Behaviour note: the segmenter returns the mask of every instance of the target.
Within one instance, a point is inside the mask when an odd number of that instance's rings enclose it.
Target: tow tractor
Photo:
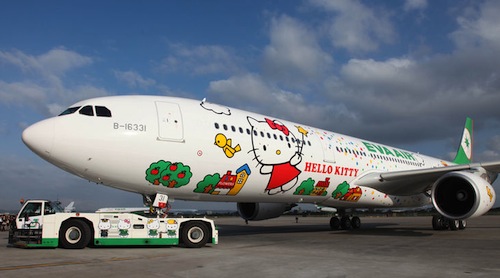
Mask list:
[[[46,200],[29,200],[24,203],[9,231],[9,245],[19,247],[31,248],[46,247],[54,248],[59,247],[69,249],[80,249],[90,246],[149,246],[180,245],[190,248],[199,248],[204,246],[208,243],[218,244],[218,232],[213,221],[206,218],[171,218],[161,213],[169,198],[163,194],[157,194],[151,209],[153,213],[147,212],[148,208],[138,211],[132,211],[125,209],[114,209],[99,210],[94,213],[83,213],[75,212],[65,213],[59,203]]]

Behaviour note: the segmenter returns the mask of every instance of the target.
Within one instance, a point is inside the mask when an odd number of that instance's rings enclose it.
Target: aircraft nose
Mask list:
[[[54,122],[49,119],[34,124],[25,129],[22,134],[22,139],[25,144],[35,153],[43,158],[47,158],[51,156],[51,152],[53,144],[54,132]]]

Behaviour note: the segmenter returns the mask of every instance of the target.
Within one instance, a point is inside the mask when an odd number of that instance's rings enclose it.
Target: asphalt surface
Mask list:
[[[219,244],[197,249],[174,247],[126,248],[88,248],[80,250],[50,249],[23,249],[7,247],[8,232],[0,232],[0,277],[191,277],[315,277],[500,277],[500,216],[485,216],[469,220],[467,229],[460,231],[434,231],[431,227],[431,217],[362,217],[362,229],[347,231],[330,231],[328,217],[299,217],[297,224],[295,217],[286,216],[277,219],[248,223],[236,217],[214,219],[219,228]]]

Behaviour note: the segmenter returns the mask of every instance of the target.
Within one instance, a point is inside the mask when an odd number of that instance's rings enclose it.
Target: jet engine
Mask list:
[[[264,220],[274,218],[281,216],[284,212],[288,211],[293,208],[296,204],[276,203],[238,203],[237,206],[238,212],[241,217],[246,220],[251,220],[255,221],[260,220]]]
[[[434,183],[431,194],[434,206],[440,214],[450,219],[460,220],[481,215],[487,212],[494,205],[496,196],[493,188],[488,181],[484,179],[480,176],[470,172],[462,172],[450,172],[444,175]]]

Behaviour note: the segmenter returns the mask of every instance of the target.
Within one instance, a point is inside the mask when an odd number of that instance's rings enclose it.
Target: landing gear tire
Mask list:
[[[349,217],[347,216],[343,216],[340,221],[341,228],[344,230],[350,230],[352,227],[352,225]]]
[[[467,221],[465,220],[460,220],[459,223],[459,229],[461,230],[465,229],[467,225]]]
[[[446,222],[444,218],[445,217],[439,216],[433,216],[432,221],[432,226],[434,230],[444,230],[448,228],[447,220]]]
[[[331,217],[330,222],[330,226],[331,230],[339,230],[340,228],[340,219],[337,217]]]
[[[189,248],[200,248],[206,245],[207,241],[208,243],[209,234],[207,226],[202,222],[189,222],[184,225],[181,231],[181,240],[184,245]]]
[[[456,220],[448,219],[442,216],[433,216],[432,223],[433,229],[436,230],[447,230],[449,229],[454,231],[455,230],[461,230],[465,229],[467,224],[466,220]]]
[[[459,229],[459,225],[460,221],[458,220],[449,220],[449,224],[450,230],[455,231],[453,230],[457,230]]]
[[[59,233],[59,242],[61,247],[67,249],[82,249],[86,247],[89,243],[91,238],[91,231],[88,225],[84,222],[80,220],[72,219],[65,222],[61,227]]]
[[[359,229],[361,226],[361,221],[359,217],[355,216],[353,218],[352,216],[351,223],[351,227],[354,229]]]

